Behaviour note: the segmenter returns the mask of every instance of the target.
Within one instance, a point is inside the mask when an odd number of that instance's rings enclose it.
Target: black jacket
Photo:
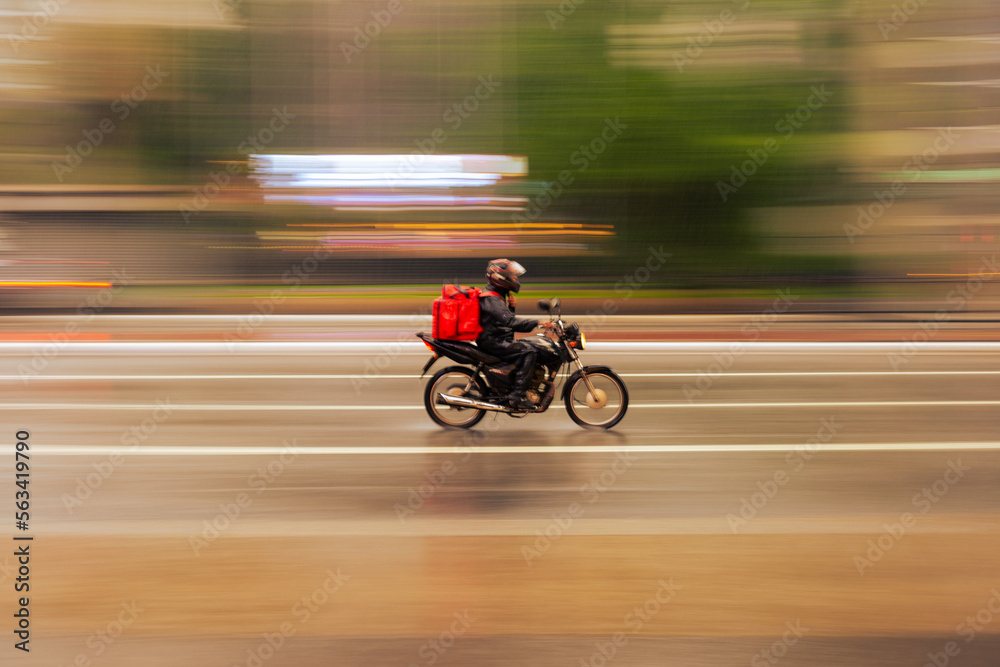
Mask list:
[[[530,332],[538,326],[538,320],[522,318],[517,318],[507,305],[505,295],[496,296],[485,292],[495,290],[487,289],[480,298],[480,323],[483,329],[476,341],[484,341],[487,345],[509,343],[514,340],[514,332]]]

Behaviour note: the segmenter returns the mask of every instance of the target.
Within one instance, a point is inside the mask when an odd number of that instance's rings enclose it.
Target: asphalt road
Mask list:
[[[30,655],[14,650],[16,556],[12,547],[0,562],[8,645],[0,654],[10,664],[178,665],[737,665],[995,665],[1000,649],[1000,486],[999,425],[1000,345],[927,342],[905,349],[896,343],[747,343],[736,353],[724,342],[597,342],[584,353],[585,362],[609,364],[622,374],[632,394],[629,414],[612,432],[584,431],[560,407],[522,420],[490,416],[472,433],[440,430],[423,412],[419,371],[428,355],[422,346],[355,336],[240,343],[174,341],[170,329],[148,323],[162,340],[76,342],[46,351],[41,343],[0,342],[0,393],[8,461],[7,492],[14,501],[14,435],[30,431],[30,529],[8,533],[31,537]]]

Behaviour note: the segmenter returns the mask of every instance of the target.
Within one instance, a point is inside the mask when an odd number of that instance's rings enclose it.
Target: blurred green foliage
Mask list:
[[[664,281],[707,284],[718,280],[850,273],[845,258],[770,257],[753,224],[752,210],[765,206],[790,205],[828,193],[838,179],[832,138],[845,130],[848,93],[835,57],[848,39],[835,14],[837,2],[758,2],[736,21],[779,19],[788,8],[808,17],[801,46],[805,61],[782,67],[718,67],[696,62],[681,72],[668,60],[659,68],[615,65],[609,51],[610,27],[655,24],[678,4],[586,0],[553,29],[550,16],[560,3],[516,2],[502,4],[442,3],[437,9],[404,3],[404,13],[348,61],[343,50],[356,33],[351,28],[372,19],[358,4],[243,0],[229,29],[180,29],[169,35],[177,75],[168,99],[149,102],[139,120],[139,150],[148,172],[163,181],[204,182],[212,160],[244,160],[237,146],[266,123],[274,107],[290,107],[300,118],[269,149],[295,152],[408,151],[439,127],[448,133],[438,152],[515,153],[529,158],[529,195],[570,169],[575,179],[538,218],[614,223],[617,234],[617,256],[606,266],[624,269],[645,257],[647,245],[662,245],[675,256]],[[806,102],[813,85],[833,90],[832,98],[790,137],[784,137],[775,124]],[[781,146],[745,183],[724,200],[718,185],[770,139]],[[480,77],[493,77],[501,84],[458,128],[445,122],[447,109],[471,94]],[[608,119],[617,119],[626,129],[583,171],[573,154],[599,136]],[[711,20],[733,2],[682,4],[684,21]]]

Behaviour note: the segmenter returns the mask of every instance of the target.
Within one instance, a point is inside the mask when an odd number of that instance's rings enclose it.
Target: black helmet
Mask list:
[[[499,258],[489,262],[486,275],[489,284],[495,288],[508,291],[519,292],[520,288],[519,277],[526,272],[523,266],[516,262],[505,258]]]

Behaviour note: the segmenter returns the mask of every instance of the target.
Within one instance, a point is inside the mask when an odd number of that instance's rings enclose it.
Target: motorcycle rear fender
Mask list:
[[[415,334],[427,344],[433,347],[435,354],[439,357],[446,357],[460,364],[465,364],[475,367],[477,364],[476,360],[461,348],[468,343],[458,343],[450,341],[442,341],[422,333]]]
[[[420,378],[424,377],[433,364],[440,358],[437,354],[434,354],[428,361],[423,368]]]
[[[565,397],[569,387],[572,386],[582,373],[589,373],[599,371],[607,371],[613,373],[615,372],[610,367],[603,365],[589,365],[584,367],[582,371],[578,370],[572,375],[570,377],[563,386],[561,394],[561,399],[565,399]]]
[[[461,349],[457,349],[453,346],[447,345],[447,341],[440,341],[427,335],[421,331],[416,336],[425,343],[433,348],[435,356],[440,357],[446,357],[461,364],[467,364],[474,367],[476,364],[475,360],[468,355],[463,353]],[[427,367],[428,369],[433,361],[428,363]],[[424,374],[428,370],[424,368]]]

